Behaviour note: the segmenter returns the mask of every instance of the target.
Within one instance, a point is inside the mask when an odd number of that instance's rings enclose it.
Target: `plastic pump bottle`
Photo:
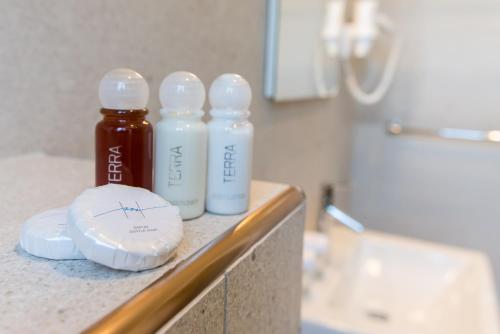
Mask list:
[[[162,82],[159,93],[162,108],[160,112],[163,118],[156,126],[156,143],[155,178],[154,191],[164,198],[180,208],[180,214],[183,219],[192,219],[203,214],[205,206],[206,178],[207,133],[206,126],[200,119],[204,114],[202,109],[205,99],[205,89],[203,84],[197,76],[188,72],[174,72],[166,77]]]
[[[217,214],[238,214],[248,210],[249,204],[253,143],[253,125],[247,120],[251,113],[248,109],[251,101],[251,90],[247,81],[238,74],[222,74],[212,83],[209,94],[212,120],[208,124],[209,134],[208,157],[207,210]]]
[[[145,118],[148,112],[146,108],[149,96],[149,87],[144,78],[134,70],[123,68],[119,68],[106,73],[99,84],[99,96],[102,106],[101,113],[104,117],[96,126],[95,130],[96,186],[113,183],[145,188],[151,191],[152,187],[153,147],[153,129],[151,125]]]

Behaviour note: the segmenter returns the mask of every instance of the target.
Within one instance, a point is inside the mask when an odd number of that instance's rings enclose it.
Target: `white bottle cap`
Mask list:
[[[164,264],[174,253],[182,238],[183,231],[182,222],[178,208],[172,205],[159,196],[145,189],[141,188],[115,184],[110,184],[85,190],[70,206],[68,218],[68,231],[77,246],[87,259],[115,269],[138,271],[153,268]]]
[[[110,71],[104,75],[99,86],[99,97],[103,108],[117,110],[131,110],[144,109],[146,108],[149,96],[149,88],[147,83],[143,77],[140,74],[133,70],[124,68],[119,68]]]
[[[55,260],[72,259],[84,259],[84,257],[78,250],[70,237],[66,234],[68,208],[64,207],[46,211],[38,214],[30,218],[23,224],[20,237],[20,244],[23,249],[29,253],[36,256]]]
[[[162,108],[161,113],[164,114],[170,112],[192,112],[197,113],[202,112],[200,116],[203,115],[202,109],[205,99],[206,94],[204,85],[198,77],[192,73],[188,72],[180,71],[172,73],[165,78],[162,83],[159,90],[159,95]]]
[[[243,77],[237,74],[226,73],[216,78],[211,85],[209,93],[210,104],[213,109],[224,109],[245,111],[248,110],[252,96],[250,85]]]

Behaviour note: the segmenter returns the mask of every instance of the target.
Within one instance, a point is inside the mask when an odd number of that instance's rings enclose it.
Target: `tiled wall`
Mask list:
[[[395,18],[404,39],[404,50],[394,84],[387,98],[378,106],[358,111],[354,134],[352,214],[372,228],[483,250],[489,255],[495,268],[498,286],[500,286],[500,247],[496,237],[500,234],[498,199],[500,195],[500,145],[423,139],[414,137],[391,137],[384,133],[384,121],[397,117],[404,125],[431,129],[456,128],[479,130],[500,129],[500,98],[499,89],[500,67],[498,63],[500,56],[500,2],[493,0],[410,0],[406,1],[382,0],[382,8]]]
[[[159,117],[158,86],[165,75],[174,70],[188,70],[198,74],[207,86],[219,73],[236,72],[247,78],[253,87],[252,120],[256,125],[254,174],[255,178],[295,184],[304,187],[309,199],[309,221],[313,221],[316,213],[320,182],[346,181],[349,171],[351,123],[351,115],[343,98],[327,101],[311,101],[295,103],[273,104],[263,98],[263,62],[265,27],[265,1],[227,0],[215,1],[185,0],[181,1],[77,0],[16,1],[0,0],[0,153],[4,156],[39,150],[55,154],[88,157],[93,155],[93,127],[99,117],[98,108],[97,86],[101,77],[107,70],[117,67],[131,67],[145,75],[151,86],[150,119],[156,121]]]
[[[214,334],[218,333],[237,334],[298,334],[300,330],[300,319],[302,264],[302,238],[304,225],[305,209],[303,204],[287,217],[265,237],[261,240],[233,264],[223,275],[160,330],[159,333],[172,334],[205,333]]]

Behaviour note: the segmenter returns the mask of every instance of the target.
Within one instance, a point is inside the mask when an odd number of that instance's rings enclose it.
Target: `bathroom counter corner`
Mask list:
[[[118,333],[123,326],[136,326],[144,332],[150,332],[167,321],[193,298],[194,286],[200,291],[212,283],[234,260],[267,234],[277,223],[302,203],[303,195],[295,188],[287,185],[256,181],[252,182],[250,211],[244,214],[231,216],[217,216],[206,213],[199,218],[183,222],[185,235],[174,259],[161,267],[137,273],[113,270],[86,260],[53,261],[35,257],[24,252],[18,245],[19,232],[22,223],[33,214],[51,208],[68,205],[83,189],[93,186],[94,162],[87,160],[47,156],[42,154],[32,154],[19,157],[8,158],[0,161],[0,190],[3,195],[0,207],[2,214],[2,233],[0,237],[0,264],[2,271],[0,278],[0,314],[0,332],[25,333],[37,332],[58,333],[105,330],[110,333]],[[155,307],[155,324],[146,328],[134,318],[134,312],[152,311],[151,307]],[[153,297],[158,293],[168,297],[160,304]],[[195,277],[187,283],[183,275]]]

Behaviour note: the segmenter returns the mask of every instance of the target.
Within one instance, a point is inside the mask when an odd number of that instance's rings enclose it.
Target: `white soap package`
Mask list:
[[[183,227],[178,208],[172,205],[161,197],[145,189],[115,184],[110,184],[85,190],[70,206],[68,217],[68,233],[80,251],[87,259],[115,269],[138,271],[149,269],[162,265],[172,257],[183,236]]]
[[[57,260],[85,259],[66,232],[67,220],[68,207],[64,207],[46,211],[38,214],[32,217],[25,222],[22,227],[20,237],[20,246],[27,252],[35,256]]]

